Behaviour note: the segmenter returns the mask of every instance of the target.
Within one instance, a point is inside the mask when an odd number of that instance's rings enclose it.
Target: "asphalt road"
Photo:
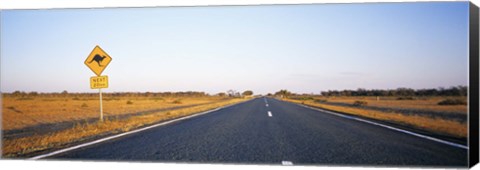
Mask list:
[[[46,159],[104,160],[109,161],[175,162],[211,163],[272,164],[290,164],[343,165],[428,166],[466,166],[468,161],[466,149],[459,148],[369,124],[321,112],[290,103],[270,98],[259,98],[203,115],[161,126],[82,148],[52,156]]]

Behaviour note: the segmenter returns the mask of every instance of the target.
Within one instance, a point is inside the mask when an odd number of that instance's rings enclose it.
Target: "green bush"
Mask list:
[[[355,106],[366,106],[368,103],[369,102],[363,101],[356,101],[352,104]]]
[[[165,99],[160,97],[156,97],[155,98],[151,98],[149,99],[156,101],[154,102],[160,101],[164,101]]]
[[[20,98],[15,99],[17,100],[34,100],[34,98],[24,97]]]
[[[314,100],[314,98],[312,97],[302,97],[301,100]]]
[[[397,100],[415,100],[415,98],[410,96],[406,97],[398,97]]]
[[[174,104],[181,104],[182,103],[180,99],[177,99],[172,102]]]
[[[446,99],[437,103],[439,104],[437,105],[467,105],[467,101],[462,99]]]
[[[325,99],[315,99],[317,100],[313,100],[318,103],[324,103],[329,101]]]

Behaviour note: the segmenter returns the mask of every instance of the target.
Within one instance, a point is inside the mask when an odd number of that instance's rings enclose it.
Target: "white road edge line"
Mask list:
[[[432,137],[424,135],[409,131],[401,129],[386,125],[374,122],[359,118],[351,116],[341,114],[325,110],[308,106],[304,105],[300,105],[298,103],[297,105],[311,109],[319,111],[324,112],[341,117],[345,118],[359,121],[378,126],[390,129],[396,131],[411,135],[422,138],[437,142],[448,145],[464,149],[469,149],[469,147],[464,145],[459,144],[452,142],[447,141]]]
[[[293,162],[289,161],[282,161],[282,165],[287,166],[292,166],[293,164]]]
[[[272,115],[271,111],[268,111],[268,116],[271,117],[272,117]]]
[[[67,148],[62,149],[45,154],[40,155],[30,158],[27,159],[29,160],[36,160],[66,152],[84,147],[99,143],[127,135],[139,132],[153,128],[160,126],[166,125],[175,122],[191,118],[202,115],[220,110],[229,107],[243,103],[250,101],[251,100],[249,100],[238,103],[232,104],[225,106],[206,111],[191,115],[172,120],[156,124],[146,127],[115,135],[107,137],[90,142],[82,144]]]

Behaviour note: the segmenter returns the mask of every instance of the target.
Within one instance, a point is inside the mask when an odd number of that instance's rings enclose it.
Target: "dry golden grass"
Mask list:
[[[3,140],[2,153],[4,157],[16,157],[42,150],[62,147],[74,142],[79,142],[91,139],[99,136],[124,132],[143,126],[155,123],[161,121],[180,117],[216,108],[223,106],[240,102],[246,100],[237,98],[225,100],[224,98],[213,97],[211,98],[206,97],[204,98],[183,98],[167,99],[163,101],[158,101],[147,99],[136,99],[130,100],[126,99],[114,100],[108,105],[116,112],[111,111],[110,114],[122,114],[130,112],[140,111],[147,109],[186,105],[197,104],[203,104],[197,106],[158,112],[146,115],[134,116],[127,119],[115,120],[107,120],[102,123],[78,124],[73,128],[42,135],[37,135],[13,139]],[[48,115],[48,113],[32,113],[26,112],[28,107],[33,105],[37,107],[41,106],[41,104],[33,102],[26,106],[20,104],[13,101],[7,102],[7,105],[13,105],[13,107],[23,108],[23,112],[31,116],[35,116],[43,122],[51,122],[75,119],[81,116],[77,115],[66,118],[57,118],[56,116],[62,116],[64,111],[63,108],[71,110],[82,110],[83,116],[89,116],[98,117],[98,111],[95,109],[91,110],[92,114],[85,110],[80,109],[81,103],[88,102],[89,104],[98,103],[98,100],[74,101],[70,100],[62,104],[56,104],[50,103],[47,105],[57,112],[50,113],[53,115]],[[10,124],[10,126],[16,125],[19,126],[34,125],[36,121],[18,121],[21,123]],[[181,99],[181,104],[170,105],[177,99]],[[3,119],[4,122],[13,121],[11,116]],[[49,117],[56,119],[48,121]],[[130,101],[134,104],[125,104]],[[49,111],[48,107],[43,110]],[[41,99],[33,99],[35,100],[42,101]],[[106,106],[105,110],[109,109]],[[5,103],[3,108],[5,109]]]
[[[444,112],[451,112],[462,113],[467,114],[467,105],[438,105],[437,103],[443,100],[448,98],[455,99],[466,99],[466,97],[420,97],[414,100],[397,100],[398,97],[379,97],[378,102],[376,97],[319,97],[316,99],[323,99],[329,102],[334,102],[350,104],[354,103],[356,101],[364,101],[368,102],[368,106],[385,107],[399,108],[412,109],[426,110]]]
[[[99,101],[98,97],[57,97],[53,98],[49,97],[32,97],[28,98],[12,97],[3,97],[2,102],[2,120],[3,130],[19,129],[30,126],[41,124],[45,124],[76,120],[84,120],[90,118],[95,118],[99,117]],[[104,116],[117,115],[122,115],[156,109],[162,109],[180,106],[186,106],[200,104],[204,104],[221,101],[224,98],[216,97],[172,97],[168,98],[152,97],[136,97],[132,98],[128,97],[105,97],[103,101]]]
[[[467,137],[468,129],[466,124],[451,120],[447,120],[438,118],[432,118],[423,116],[413,115],[406,115],[398,113],[390,112],[386,112],[376,111],[350,107],[336,106],[314,102],[310,100],[308,101],[293,100],[289,99],[283,99],[291,102],[300,103],[307,105],[326,109],[345,113],[353,115],[357,115],[365,117],[374,119],[387,121],[399,124],[410,126],[435,133],[440,134],[463,138]],[[369,100],[367,105],[371,105]],[[349,104],[353,103],[354,99]],[[348,101],[343,99],[342,101]]]

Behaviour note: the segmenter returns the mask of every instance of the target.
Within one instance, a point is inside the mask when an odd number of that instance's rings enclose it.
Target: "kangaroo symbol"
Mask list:
[[[89,63],[93,63],[91,62],[96,61],[100,67],[104,67],[100,64],[106,57],[107,56],[101,56],[98,54],[97,53]]]

